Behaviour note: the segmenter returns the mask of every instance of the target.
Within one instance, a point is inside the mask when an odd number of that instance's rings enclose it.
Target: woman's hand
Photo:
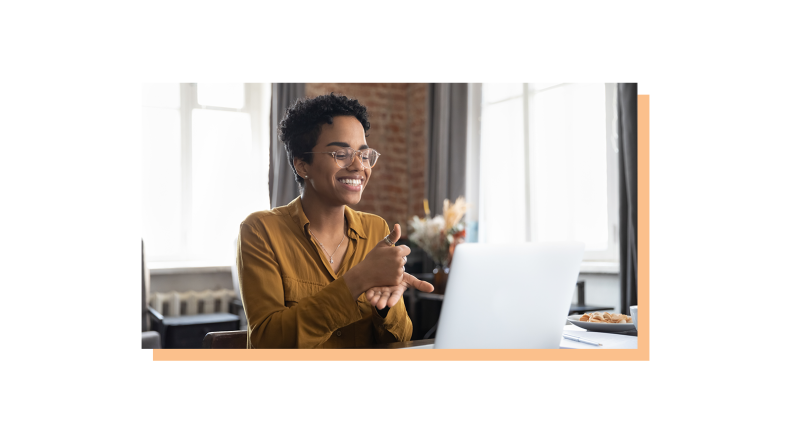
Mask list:
[[[392,246],[383,239],[372,249],[360,263],[349,270],[344,277],[354,299],[365,291],[375,287],[390,287],[399,286],[404,279],[404,266],[406,262],[406,257],[410,252],[410,248],[406,246]],[[400,226],[396,223],[392,231],[387,238],[393,241],[400,239]]]
[[[375,307],[380,310],[386,307],[392,307],[396,305],[400,298],[410,286],[424,292],[430,292],[435,289],[429,282],[422,281],[407,273],[404,272],[402,282],[395,286],[385,287],[376,287],[369,289],[366,293],[366,299]]]

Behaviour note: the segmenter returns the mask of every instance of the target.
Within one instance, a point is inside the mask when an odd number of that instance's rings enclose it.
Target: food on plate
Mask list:
[[[612,314],[607,312],[603,313],[595,312],[590,314],[588,313],[585,314],[578,319],[582,322],[601,323],[632,323],[632,317],[621,314],[615,313]]]

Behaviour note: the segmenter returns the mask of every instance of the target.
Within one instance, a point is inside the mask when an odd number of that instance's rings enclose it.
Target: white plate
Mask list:
[[[633,323],[616,324],[610,323],[596,323],[579,321],[579,318],[583,315],[575,315],[571,316],[568,316],[568,321],[573,324],[589,331],[598,332],[615,333],[635,330],[635,327]]]

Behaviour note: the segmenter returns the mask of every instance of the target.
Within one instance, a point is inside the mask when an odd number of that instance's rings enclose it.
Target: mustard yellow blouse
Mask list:
[[[364,259],[365,255],[391,231],[382,217],[345,208],[345,216],[348,226],[349,245],[337,275],[308,231],[310,224],[304,213],[300,196],[286,206],[253,213],[240,224],[237,252],[237,265],[241,295],[248,322],[248,348],[345,348],[370,346],[376,344],[411,340],[412,324],[407,314],[403,298],[389,311],[384,319],[371,306],[362,293],[355,301],[342,275]]]

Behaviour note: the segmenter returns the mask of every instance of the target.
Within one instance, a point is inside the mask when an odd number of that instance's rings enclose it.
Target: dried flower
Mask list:
[[[424,200],[425,218],[414,217],[407,223],[411,231],[409,239],[429,254],[436,264],[446,267],[450,265],[455,246],[463,241],[465,234],[464,224],[462,218],[469,207],[464,198],[459,196],[452,206],[448,199],[444,200],[442,216],[438,215],[433,218],[429,217],[430,213],[427,200]]]

